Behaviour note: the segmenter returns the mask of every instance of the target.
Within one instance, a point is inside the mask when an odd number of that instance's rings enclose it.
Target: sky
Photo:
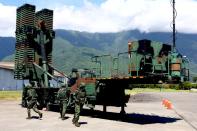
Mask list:
[[[38,11],[43,8],[46,8],[54,10],[54,29],[62,29],[82,31],[93,32],[117,32],[125,30],[138,30],[142,32],[171,32],[172,16],[172,7],[170,1],[172,0],[0,0],[0,36],[15,36],[16,18],[16,8],[26,3],[32,4],[36,6],[36,10]],[[176,23],[177,31],[183,33],[197,33],[197,0],[176,0],[176,6],[177,14]]]

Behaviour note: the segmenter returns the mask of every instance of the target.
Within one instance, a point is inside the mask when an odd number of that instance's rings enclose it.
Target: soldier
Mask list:
[[[80,113],[86,100],[86,96],[85,83],[81,82],[79,87],[76,91],[74,95],[75,105],[75,109],[74,118],[72,120],[73,124],[77,127],[80,127],[80,124],[78,122],[80,115]]]
[[[60,118],[63,120],[65,120],[65,116],[68,104],[69,104],[70,91],[67,86],[63,85],[62,85],[57,94],[57,98],[59,99],[60,103]]]
[[[35,82],[34,84],[34,82],[30,82],[31,86],[28,86],[27,95],[26,99],[27,101],[27,111],[28,115],[27,119],[31,119],[31,109],[32,109],[37,113],[39,114],[39,118],[42,118],[42,114],[37,108],[37,98],[38,96],[34,87]]]

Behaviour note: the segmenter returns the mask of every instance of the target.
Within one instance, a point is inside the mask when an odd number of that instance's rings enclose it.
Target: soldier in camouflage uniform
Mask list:
[[[75,105],[75,109],[74,118],[72,120],[73,124],[77,127],[81,126],[80,125],[78,122],[80,115],[80,113],[86,100],[86,96],[85,83],[82,82],[79,87],[76,91],[74,95]]]
[[[42,114],[37,108],[37,98],[38,96],[34,87],[34,82],[30,82],[31,86],[28,87],[26,101],[27,99],[27,111],[28,115],[27,119],[31,119],[31,109],[32,109],[37,113],[39,114],[39,118],[42,118]]]
[[[60,103],[60,118],[63,120],[65,120],[65,116],[68,104],[69,104],[70,90],[64,85],[62,85],[62,86],[59,90],[57,94],[57,98],[59,99]]]

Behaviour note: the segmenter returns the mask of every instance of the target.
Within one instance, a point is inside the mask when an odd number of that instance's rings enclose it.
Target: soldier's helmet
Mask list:
[[[84,89],[85,87],[85,83],[83,82],[81,82],[79,86],[80,89]]]
[[[29,89],[33,87],[30,85],[25,86],[26,89]]]

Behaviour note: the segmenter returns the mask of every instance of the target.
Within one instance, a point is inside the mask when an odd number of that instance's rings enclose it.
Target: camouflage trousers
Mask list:
[[[60,112],[61,118],[64,118],[66,113],[68,101],[66,100],[61,100],[60,103]]]
[[[39,115],[42,114],[38,109],[37,106],[37,101],[35,100],[30,100],[27,104],[27,111],[29,119],[31,116],[31,109],[35,110],[33,111],[35,112],[39,114]]]
[[[83,108],[83,104],[79,103],[75,103],[75,111],[73,121],[73,123],[78,123],[78,122],[82,108]]]

